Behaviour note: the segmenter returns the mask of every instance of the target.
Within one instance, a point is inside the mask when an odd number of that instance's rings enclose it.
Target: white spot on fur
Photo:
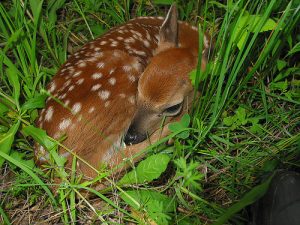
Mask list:
[[[102,52],[95,52],[97,53],[93,53],[94,58],[99,58],[103,57],[104,55],[104,53]],[[97,59],[97,60],[98,60],[99,59]]]
[[[59,125],[59,129],[62,130],[63,130],[69,127],[71,123],[71,119],[63,119],[63,120]]]
[[[68,88],[68,92],[72,91],[75,87],[76,86],[72,85]]]
[[[126,44],[125,47],[125,49],[130,50],[132,47],[131,46]]]
[[[122,98],[125,98],[127,96],[123,93],[121,93],[118,95]]]
[[[130,80],[128,81],[135,82],[136,80],[135,76],[134,76],[130,74],[126,77]]]
[[[100,62],[97,64],[97,68],[101,69],[102,68],[106,65],[105,64],[104,62]]]
[[[53,114],[54,111],[52,106],[50,106],[47,110],[45,116],[45,121],[51,121]]]
[[[69,74],[73,74],[75,71],[75,70],[73,66],[69,66],[68,68],[68,72]]]
[[[95,107],[91,107],[88,112],[89,113],[91,113],[95,111]]]
[[[108,80],[109,84],[114,85],[115,85],[116,81],[116,78],[112,77]]]
[[[195,26],[191,26],[192,29],[196,31],[198,31],[198,28]]]
[[[113,72],[114,74],[115,68],[114,68],[110,70],[109,74],[110,76]]]
[[[109,46],[113,47],[116,47],[118,45],[118,41],[112,41],[111,45]]]
[[[110,101],[106,101],[104,105],[106,108],[110,105]]]
[[[142,70],[141,69],[141,63],[140,65],[139,61],[136,60],[132,65],[132,67],[138,71]]]
[[[51,93],[56,89],[56,85],[55,82],[52,82],[50,86],[49,91]]]
[[[96,91],[100,89],[101,88],[101,84],[96,84],[92,86],[91,91]]]
[[[99,61],[98,60],[98,58],[96,57],[91,57],[87,59],[86,60],[86,61],[93,62]]]
[[[87,65],[86,62],[82,62],[80,63],[79,63],[78,67],[82,68],[86,66]]]
[[[60,100],[64,99],[67,95],[65,92],[64,94],[63,94],[58,97]]]
[[[115,58],[119,58],[121,56],[119,52],[117,51],[115,51],[114,50],[113,55]]]
[[[101,40],[100,45],[104,45],[107,44],[107,41],[102,41]]]
[[[149,41],[148,40],[144,40],[143,42],[145,47],[149,47],[150,45]]]
[[[126,65],[121,68],[126,72],[128,72],[132,70],[132,67],[128,65]]]
[[[76,84],[80,85],[84,82],[84,78],[80,78],[82,79],[77,80]]]
[[[75,103],[72,108],[72,114],[74,114],[74,115],[78,113],[78,111],[79,113],[82,107],[81,103],[77,102],[79,103]]]
[[[109,98],[110,94],[110,92],[106,90],[103,90],[98,92],[99,97],[103,100],[107,100]]]
[[[73,76],[74,78],[80,76],[82,72],[83,71],[78,71],[74,74],[73,74],[72,78]]]
[[[145,56],[147,55],[144,51],[134,50],[133,51],[134,53],[138,55]]]
[[[103,76],[102,73],[94,73],[92,76],[93,79],[99,79]]]
[[[123,41],[126,43],[134,43],[135,41],[135,39],[131,37],[128,38]]]
[[[71,100],[67,100],[64,102],[64,106],[67,107],[69,105],[70,101]]]
[[[146,37],[148,41],[151,41],[151,37],[148,31],[146,31]]]

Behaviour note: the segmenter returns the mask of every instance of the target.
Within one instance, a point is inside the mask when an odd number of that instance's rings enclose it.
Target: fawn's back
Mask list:
[[[102,36],[84,45],[79,51],[72,55],[62,66],[49,84],[48,89],[50,96],[46,102],[46,106],[40,113],[37,125],[46,130],[48,135],[58,140],[66,135],[63,145],[70,149],[81,158],[97,169],[104,162],[111,165],[117,164],[124,158],[139,151],[148,144],[143,143],[123,148],[122,138],[128,129],[136,113],[137,107],[137,99],[138,81],[150,62],[154,60],[156,56],[168,48],[168,41],[162,43],[161,30],[164,19],[157,17],[141,17],[129,21],[125,24],[112,29]],[[191,67],[195,67],[198,54],[198,32],[196,28],[179,21],[178,36],[178,48],[186,50],[196,61]],[[48,160],[49,155],[42,146],[37,146],[35,152],[37,160],[42,163]],[[94,176],[95,172],[78,159],[77,169],[82,171],[86,176]],[[181,59],[179,55],[174,58],[170,57],[163,59],[165,64],[171,65],[176,63],[176,67],[180,66]],[[68,158],[68,168],[73,155],[61,148],[58,153]],[[159,90],[152,90],[158,93]],[[160,45],[164,46],[160,50]]]

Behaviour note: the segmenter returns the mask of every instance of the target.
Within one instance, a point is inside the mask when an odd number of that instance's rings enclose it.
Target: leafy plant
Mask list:
[[[118,183],[119,185],[130,184],[141,184],[146,182],[150,182],[160,177],[161,174],[165,171],[170,160],[169,156],[165,154],[155,154],[148,157],[144,160],[138,164],[138,166],[131,171],[126,174]]]
[[[175,160],[175,165],[176,163],[177,169],[176,175],[181,181],[181,185],[184,187],[188,187],[192,189],[193,190],[202,190],[200,183],[201,180],[203,180],[204,175],[199,172],[198,170],[200,165],[198,162],[194,162],[192,161],[188,163],[187,164],[186,159],[182,158],[180,158]]]
[[[132,191],[134,190],[130,191],[127,191],[120,194],[121,198],[128,204],[136,210],[140,211],[141,213],[142,209],[144,209],[148,216],[157,223],[160,224],[168,224],[172,217],[171,218],[168,214],[174,212],[176,208],[176,204],[175,200],[155,191],[146,190]]]

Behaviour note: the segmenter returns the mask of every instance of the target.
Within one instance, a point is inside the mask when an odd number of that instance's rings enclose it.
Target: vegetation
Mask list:
[[[288,169],[299,170],[300,128],[300,62],[299,58],[300,44],[300,5],[298,0],[280,0],[254,1],[237,0],[217,1],[177,1],[180,18],[195,25],[200,22],[200,35],[206,29],[214,41],[214,51],[210,51],[210,60],[206,71],[195,70],[191,74],[191,80],[201,93],[201,97],[195,97],[193,110],[179,122],[170,125],[171,135],[147,149],[147,157],[118,181],[109,176],[111,172],[104,169],[99,174],[98,178],[90,182],[83,182],[72,173],[65,173],[63,160],[52,151],[55,160],[52,166],[56,174],[62,178],[62,184],[56,188],[59,194],[55,196],[50,192],[55,183],[50,176],[35,166],[33,159],[33,140],[38,141],[49,149],[56,148],[58,143],[49,138],[46,133],[34,127],[34,122],[47,97],[45,86],[68,56],[86,42],[102,34],[112,27],[133,17],[164,15],[172,2],[168,0],[143,1],[49,0],[5,0],[0,3],[0,179],[0,224],[31,224],[35,222],[54,224],[136,224],[242,224],[250,218],[245,208],[259,198],[267,189],[269,180],[265,178],[276,169]],[[109,187],[98,191],[92,187],[98,181],[109,183]],[[171,147],[164,144],[171,136],[175,141]],[[93,197],[86,198],[86,192],[93,193]]]

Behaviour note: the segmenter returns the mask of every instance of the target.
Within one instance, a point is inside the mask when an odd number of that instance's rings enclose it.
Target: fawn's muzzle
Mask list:
[[[132,126],[131,125],[127,132],[125,136],[124,141],[126,145],[130,145],[139,143],[143,141],[148,137],[146,136],[148,135],[137,132],[137,130]]]

